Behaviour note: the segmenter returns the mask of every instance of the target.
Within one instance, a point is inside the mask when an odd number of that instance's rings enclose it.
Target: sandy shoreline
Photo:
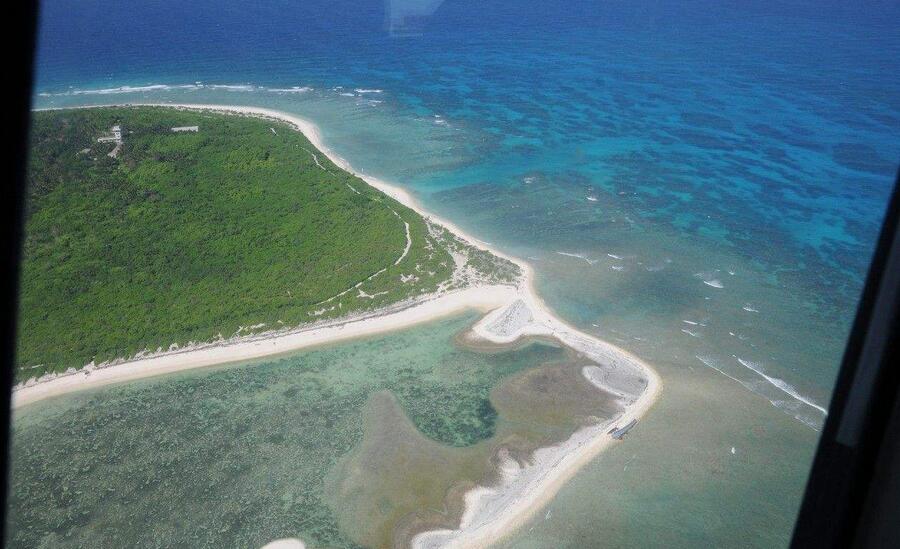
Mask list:
[[[13,409],[41,400],[75,391],[162,375],[195,368],[238,362],[282,354],[310,347],[343,341],[398,330],[454,314],[469,309],[488,310],[501,306],[515,294],[513,287],[491,286],[458,290],[397,311],[352,320],[338,321],[326,325],[253,336],[136,359],[109,366],[83,370],[16,388],[13,394]]]
[[[277,119],[294,126],[317,148],[339,167],[353,174],[428,219],[445,227],[471,245],[516,263],[524,272],[524,283],[520,286],[481,286],[450,292],[400,310],[349,321],[203,346],[199,348],[147,357],[93,370],[88,373],[82,371],[16,388],[13,394],[13,409],[36,401],[74,391],[200,367],[259,358],[319,345],[401,329],[470,309],[492,311],[472,328],[475,336],[497,343],[510,343],[529,334],[553,337],[599,364],[606,364],[609,375],[605,389],[617,395],[636,395],[625,403],[624,412],[609,422],[583,428],[559,445],[538,450],[532,463],[521,469],[513,463],[505,473],[505,479],[499,486],[475,488],[466,494],[466,509],[459,529],[419,533],[413,540],[416,547],[484,547],[510,534],[550,501],[558,491],[582,466],[615,441],[606,432],[610,422],[621,424],[640,417],[652,406],[661,388],[659,377],[649,365],[622,349],[581,332],[556,317],[533,290],[533,272],[527,263],[498,251],[462,231],[455,225],[426,212],[407,191],[376,178],[356,172],[349,163],[326,147],[318,127],[305,119],[269,109],[237,106],[162,103],[141,105],[222,112]],[[645,383],[637,393],[634,381],[639,377]]]

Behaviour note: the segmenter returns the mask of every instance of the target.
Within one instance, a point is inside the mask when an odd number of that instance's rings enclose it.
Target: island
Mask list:
[[[490,396],[500,416],[521,419],[466,455],[433,448],[448,468],[478,469],[480,481],[457,484],[396,507],[391,516],[367,526],[353,541],[365,546],[484,547],[504,537],[541,509],[576,471],[610,444],[618,444],[656,400],[662,384],[654,370],[635,355],[582,332],[556,317],[535,293],[530,266],[471,237],[451,223],[428,213],[405,190],[358,172],[326,146],[316,125],[297,117],[263,108],[208,105],[125,105],[114,107],[35,111],[30,159],[14,409],[20,411],[48,397],[205,366],[250,360],[404,328],[474,309],[484,315],[456,338],[457,345],[486,352],[544,340],[565,349],[570,361],[523,372],[503,381]],[[329,479],[335,509],[378,502],[371,485],[358,487],[349,473],[380,467],[387,440],[395,453],[417,432],[383,433],[385,423],[367,425],[360,446],[344,458]],[[368,404],[372,416],[394,417],[393,427],[408,423],[390,394],[375,394]],[[539,430],[528,427],[537,410],[543,414]]]

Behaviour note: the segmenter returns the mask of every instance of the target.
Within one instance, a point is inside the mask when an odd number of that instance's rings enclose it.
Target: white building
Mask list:
[[[107,136],[98,138],[98,142],[104,143],[107,142],[114,142],[117,144],[121,145],[123,141],[122,138],[122,130],[120,125],[114,125],[111,129],[111,136]]]

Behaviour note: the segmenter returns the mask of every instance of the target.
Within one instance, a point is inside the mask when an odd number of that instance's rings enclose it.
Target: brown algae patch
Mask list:
[[[464,494],[476,485],[489,486],[497,482],[498,466],[508,456],[524,464],[536,449],[564,441],[581,427],[607,420],[622,411],[616,397],[592,385],[580,372],[585,361],[570,352],[570,359],[563,362],[551,362],[524,370],[502,380],[490,393],[490,402],[497,415],[496,426],[493,436],[466,447],[455,447],[438,442],[422,434],[409,418],[396,398],[387,391],[372,393],[364,408],[364,436],[358,447],[339,463],[326,480],[326,496],[343,532],[355,542],[370,547],[406,547],[415,534],[428,530],[457,527],[462,515]]]
[[[325,491],[327,499],[343,532],[355,542],[368,547],[391,547],[394,543],[394,528],[411,513],[421,516],[445,513],[445,498],[454,484],[473,484],[482,477],[490,456],[490,449],[486,441],[462,448],[441,444],[422,435],[402,409],[394,396],[385,390],[371,395],[364,409],[364,434],[362,443],[347,459],[343,460],[326,480]]]
[[[522,450],[527,453],[537,448],[551,445],[563,441],[579,428],[608,419],[622,411],[615,397],[591,384],[582,374],[579,361],[548,364],[521,372],[505,380],[491,392],[491,402],[498,411],[498,433],[504,434],[507,441],[523,440]],[[523,455],[521,461],[527,461],[527,455]]]

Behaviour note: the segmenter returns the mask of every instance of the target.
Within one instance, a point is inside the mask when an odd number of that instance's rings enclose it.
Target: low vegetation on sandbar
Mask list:
[[[371,310],[475,283],[516,281],[520,273],[514,264],[474,248],[332,163],[299,132],[282,122],[252,117],[158,107],[124,107],[35,112],[31,136],[25,235],[21,280],[17,380],[102,362],[265,331],[284,329]]]

